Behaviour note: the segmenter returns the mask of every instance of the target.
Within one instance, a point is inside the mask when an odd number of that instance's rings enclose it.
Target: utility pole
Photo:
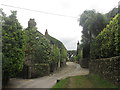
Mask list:
[[[90,56],[91,50],[91,38],[92,40],[91,33],[91,29],[89,32],[90,37],[89,38],[90,42],[89,40],[89,62],[91,59],[91,54]]]
[[[2,10],[0,8],[0,90],[2,90],[2,22],[3,22],[2,18],[3,14],[2,16]]]

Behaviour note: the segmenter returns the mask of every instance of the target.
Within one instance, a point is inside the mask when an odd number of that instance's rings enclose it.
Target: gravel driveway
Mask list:
[[[54,73],[48,76],[40,77],[41,78],[29,79],[18,79],[14,78],[10,79],[10,81],[7,87],[10,88],[49,88],[53,87],[58,79],[62,79],[70,76],[83,75],[85,75],[89,73],[89,71],[90,70],[81,68],[79,64],[71,62],[67,62],[67,66],[66,66],[63,68],[61,68]]]

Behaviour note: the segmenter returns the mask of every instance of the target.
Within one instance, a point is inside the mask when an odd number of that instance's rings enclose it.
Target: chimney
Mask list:
[[[78,40],[77,46],[78,45],[80,44]]]
[[[48,32],[46,28],[45,35],[46,37],[48,34]]]

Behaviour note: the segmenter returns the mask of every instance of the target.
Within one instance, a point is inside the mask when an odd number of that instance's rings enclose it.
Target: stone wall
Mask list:
[[[66,66],[66,61],[62,61],[61,63],[60,61],[60,67],[62,67]]]
[[[39,64],[35,64],[28,66],[29,65],[24,65],[24,66],[22,71],[18,73],[17,77],[20,77],[25,79],[34,78],[35,78],[48,75],[50,74],[50,68],[49,64],[46,64],[43,63]]]
[[[83,68],[88,68],[89,66],[89,58],[84,58],[80,60],[80,66]]]
[[[50,73],[50,68],[49,64],[35,64],[31,67],[30,74],[31,72],[31,76],[29,77],[34,78],[44,76],[51,74]]]
[[[89,67],[90,73],[98,74],[99,75],[105,79],[106,79],[117,85],[120,85],[120,56],[116,56],[116,57],[109,58],[105,58],[101,59],[91,60],[90,64],[89,62]]]

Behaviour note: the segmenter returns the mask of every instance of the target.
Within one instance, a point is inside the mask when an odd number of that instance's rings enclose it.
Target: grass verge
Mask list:
[[[53,87],[52,89],[57,88],[118,88],[118,86],[114,85],[111,83],[103,79],[97,75],[91,74],[89,75],[75,76],[69,77],[64,79],[59,82],[54,86]]]

